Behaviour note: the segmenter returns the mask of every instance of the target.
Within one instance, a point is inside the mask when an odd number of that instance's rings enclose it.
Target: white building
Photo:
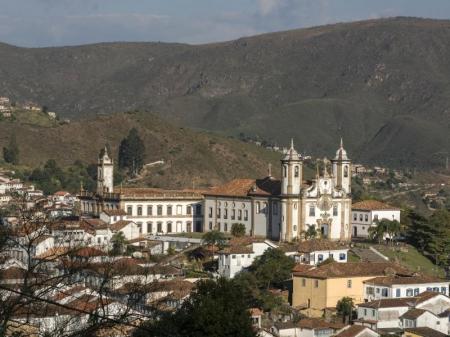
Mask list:
[[[332,259],[337,262],[344,263],[348,262],[348,252],[349,248],[345,245],[339,244],[339,243],[327,240],[307,240],[299,243],[298,246],[283,247],[287,256],[292,256],[297,263],[306,264],[314,266],[328,259]]]
[[[268,240],[262,241],[251,240],[243,243],[240,239],[236,242],[231,241],[230,246],[219,252],[218,271],[221,276],[228,278],[232,278],[237,274],[252,264],[256,257],[260,256],[268,249],[279,247]],[[243,240],[248,240],[248,238],[243,238]]]
[[[400,209],[378,201],[374,200],[365,200],[352,205],[352,237],[365,238],[369,238],[369,231],[370,227],[375,226],[375,223],[383,219],[400,221]]]
[[[280,201],[279,197],[280,191],[280,181],[275,179],[269,175],[269,176],[263,179],[236,179],[205,192],[204,197],[205,212],[203,225],[204,231],[217,230],[224,232],[229,232],[234,223],[239,223],[244,225],[246,229],[246,234],[251,236],[274,237],[278,237],[281,218]]]
[[[346,327],[344,324],[328,322],[323,319],[315,318],[304,318],[297,322],[291,321],[283,322],[279,322],[275,323],[271,330],[272,334],[277,337],[330,337],[334,335]]]
[[[448,295],[449,291],[450,281],[438,278],[421,275],[405,276],[397,276],[386,276],[378,277],[364,281],[364,300],[371,301],[386,298],[414,297],[426,291],[431,291]]]
[[[358,319],[354,323],[369,327],[378,332],[386,334],[393,333],[401,333],[406,326],[404,325],[415,325],[415,327],[428,326],[431,324],[439,331],[448,334],[449,324],[448,316],[441,315],[450,308],[450,298],[444,295],[433,292],[425,292],[413,297],[389,298],[363,303],[358,305],[357,312]],[[425,311],[429,313],[425,315]]]
[[[99,216],[103,212],[107,212],[103,215],[104,219],[109,211],[120,210],[127,212],[126,219],[133,221],[139,226],[141,235],[149,234],[178,233],[191,232],[195,231],[199,232],[203,231],[202,225],[203,221],[203,191],[195,190],[168,190],[153,188],[122,188],[114,190],[113,183],[113,161],[109,158],[106,148],[101,153],[98,164],[98,172],[97,191],[93,193],[82,190],[79,196],[82,214],[86,215]],[[106,221],[111,223],[111,219]],[[119,215],[110,215],[114,217]]]

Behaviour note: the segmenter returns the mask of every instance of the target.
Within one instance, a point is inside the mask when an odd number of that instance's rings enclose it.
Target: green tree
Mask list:
[[[241,237],[245,235],[246,231],[245,225],[241,223],[233,223],[231,229],[231,234],[235,237]]]
[[[449,265],[450,247],[450,212],[444,209],[442,209],[434,212],[430,219],[429,223],[432,230],[431,240],[427,243],[426,250],[434,256],[436,264],[445,265]]]
[[[281,249],[275,248],[277,249],[268,249],[259,257],[254,261],[250,268],[254,273],[261,287],[269,288],[270,286],[281,287],[285,281],[291,278],[291,271],[295,263],[293,259],[285,255]]]
[[[139,174],[144,164],[145,152],[145,146],[142,140],[139,136],[137,129],[133,127],[130,131],[127,137],[122,140],[119,147],[119,151],[118,160],[120,169],[127,169],[130,174],[135,175]]]
[[[315,239],[318,235],[318,233],[315,226],[313,225],[310,226],[309,225],[307,230],[302,232],[302,234],[305,239],[306,240]]]
[[[119,231],[113,235],[111,239],[112,245],[112,249],[111,251],[113,255],[120,255],[124,253],[126,243],[126,239],[123,233],[124,232]]]
[[[10,139],[9,143],[7,147],[3,147],[3,157],[5,161],[6,162],[11,164],[16,165],[19,163],[19,148],[17,144],[15,135],[13,134]]]
[[[208,232],[203,235],[202,240],[203,244],[210,245],[211,245],[213,250],[212,253],[213,253],[212,260],[214,257],[214,250],[217,245],[220,248],[224,246],[226,242],[226,239],[223,233],[217,230],[213,230]]]
[[[350,297],[343,297],[342,299],[338,301],[336,306],[337,312],[341,317],[342,315],[343,321],[346,325],[347,324],[349,323],[352,316],[353,311],[354,307],[353,299]]]
[[[250,315],[247,308],[242,291],[239,287],[236,287],[233,281],[222,278],[216,281],[209,280],[200,282],[197,287],[197,291],[191,294],[191,295],[174,314],[168,313],[162,314],[160,318],[152,322],[144,324],[145,329],[139,329],[135,332],[134,337],[142,337],[146,336],[161,337],[228,337],[232,336],[249,337],[256,337],[256,334],[252,327]]]

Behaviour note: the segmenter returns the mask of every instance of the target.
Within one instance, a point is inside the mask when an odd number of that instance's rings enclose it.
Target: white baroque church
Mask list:
[[[303,160],[301,155],[296,151],[292,142],[281,161],[282,169],[280,202],[281,200],[281,217],[280,240],[285,241],[290,241],[301,238],[302,233],[306,232],[310,226],[314,226],[323,236],[331,240],[339,240],[346,241],[351,239],[351,206],[352,202],[351,195],[351,163],[344,148],[342,141],[334,159],[330,162],[325,158],[323,162],[323,169],[321,175],[318,169],[314,180],[309,184],[305,184],[303,180]]]
[[[274,178],[269,170],[268,176],[261,179],[235,179],[222,185],[203,190],[166,190],[151,188],[113,188],[113,161],[109,156],[106,149],[102,150],[98,160],[98,173],[97,188],[95,192],[80,190],[80,196],[82,214],[90,216],[99,216],[103,212],[111,210],[122,210],[128,219],[137,222],[142,235],[158,233],[206,232],[212,230],[230,232],[233,223],[244,223],[248,235],[264,237],[281,241],[293,241],[300,240],[311,225],[326,239],[341,241],[351,240],[351,163],[341,141],[340,146],[333,160],[323,159],[320,173],[318,168],[314,179],[308,182],[303,180],[303,157],[296,151],[292,141],[290,148],[285,151],[281,160],[281,180]]]

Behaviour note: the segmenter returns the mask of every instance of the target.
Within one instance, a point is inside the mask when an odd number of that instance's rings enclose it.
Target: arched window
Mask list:
[[[286,179],[287,175],[287,167],[285,166],[283,166],[283,175]]]
[[[349,172],[347,171],[349,170],[348,167],[349,166],[344,166],[344,177],[348,177]]]
[[[295,166],[294,175],[295,177],[299,177],[299,166]]]

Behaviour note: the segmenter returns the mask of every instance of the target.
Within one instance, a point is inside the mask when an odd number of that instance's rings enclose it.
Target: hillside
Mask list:
[[[70,118],[138,109],[156,114],[180,125],[215,131],[228,135],[258,136],[283,145],[293,136],[301,150],[312,155],[329,155],[330,149],[335,149],[341,134],[353,159],[369,163],[425,168],[442,165],[450,147],[450,21],[444,21],[410,18],[394,18],[333,25],[261,35],[228,42],[196,46],[158,43],[113,43],[71,47],[28,49],[0,44],[0,95],[7,95],[16,100],[30,99]]]
[[[116,160],[119,143],[128,133],[131,128],[136,127],[146,146],[146,164],[164,159],[165,165],[156,165],[150,168],[143,180],[135,182],[141,186],[146,185],[157,187],[176,188],[203,187],[217,184],[236,177],[254,178],[266,175],[269,162],[273,164],[273,173],[278,175],[280,154],[249,144],[204,132],[200,132],[172,125],[151,114],[133,113],[117,113],[112,115],[79,120],[65,125],[46,125],[29,123],[24,117],[11,121],[0,121],[0,148],[8,144],[10,136],[15,133],[20,150],[20,163],[32,167],[38,166],[53,158],[61,165],[71,165],[78,159],[87,164],[95,163],[100,149],[108,142]]]

